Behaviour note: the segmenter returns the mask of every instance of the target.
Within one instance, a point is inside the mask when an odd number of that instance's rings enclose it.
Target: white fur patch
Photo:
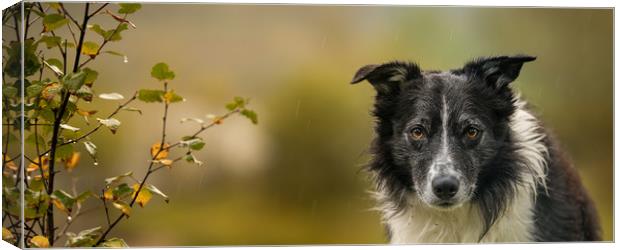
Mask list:
[[[478,241],[484,230],[484,221],[476,204],[468,203],[450,210],[439,210],[431,208],[415,197],[406,197],[404,193],[401,198],[407,202],[407,207],[400,209],[391,202],[385,189],[379,186],[376,194],[379,204],[378,210],[382,211],[384,221],[389,227],[392,234],[391,243],[397,244],[418,243],[462,243],[485,242],[528,242],[534,240],[532,234],[534,225],[533,212],[536,194],[536,189],[539,185],[546,188],[546,158],[548,151],[544,143],[545,135],[540,131],[537,120],[532,114],[525,110],[525,103],[517,97],[516,101],[517,109],[511,118],[510,124],[514,137],[513,139],[518,146],[517,154],[521,156],[523,169],[522,174],[524,183],[517,185],[515,195],[507,205],[506,210],[496,221],[482,239]]]

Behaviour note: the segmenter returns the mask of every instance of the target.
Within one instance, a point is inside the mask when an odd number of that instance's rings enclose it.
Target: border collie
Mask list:
[[[529,56],[517,55],[474,59],[459,69],[447,71],[423,71],[414,63],[397,61],[378,65],[368,65],[359,69],[352,81],[353,85],[366,79],[377,91],[373,113],[377,121],[375,130],[376,136],[371,147],[373,158],[368,168],[376,185],[376,196],[391,243],[513,242],[590,241],[600,240],[600,228],[595,207],[581,183],[578,175],[555,141],[509,85],[518,77],[523,64],[537,58]]]

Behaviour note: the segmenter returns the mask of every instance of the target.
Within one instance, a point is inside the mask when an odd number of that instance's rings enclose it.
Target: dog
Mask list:
[[[423,243],[523,242],[600,241],[601,233],[596,208],[581,182],[577,173],[556,141],[510,85],[519,75],[524,63],[534,61],[536,57],[523,55],[478,58],[466,63],[462,68],[448,71],[423,71],[416,63],[395,61],[379,65],[367,65],[358,70],[351,83],[369,81],[376,91],[373,114],[376,119],[375,136],[370,149],[373,157],[367,167],[375,186],[375,193],[390,242],[396,244]]]

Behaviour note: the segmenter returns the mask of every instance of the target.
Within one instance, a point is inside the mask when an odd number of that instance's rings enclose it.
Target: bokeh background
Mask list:
[[[150,69],[156,62],[167,62],[177,74],[170,86],[188,100],[170,109],[170,138],[179,138],[195,130],[196,124],[178,122],[183,117],[205,118],[208,113],[225,113],[223,105],[235,96],[251,97],[251,106],[260,115],[257,127],[241,117],[235,117],[206,133],[206,148],[196,156],[206,163],[200,167],[184,163],[153,175],[152,182],[171,197],[169,205],[156,197],[144,208],[135,207],[130,219],[122,223],[111,235],[124,238],[132,246],[289,244],[363,244],[386,243],[379,214],[371,209],[374,203],[367,192],[372,187],[361,167],[369,160],[367,148],[372,138],[373,119],[369,116],[374,94],[369,84],[348,85],[359,66],[397,59],[417,61],[423,69],[453,69],[478,56],[524,53],[537,56],[538,60],[524,66],[521,76],[512,86],[528,100],[542,120],[556,135],[573,160],[598,208],[606,240],[612,240],[613,126],[613,54],[613,11],[608,9],[484,8],[455,7],[350,6],[162,4],[146,4],[130,19],[138,26],[123,33],[123,41],[109,44],[109,49],[126,53],[128,62],[113,56],[101,56],[89,66],[101,72],[95,88],[98,93],[119,92],[127,96],[137,89],[159,86],[150,76]],[[94,167],[87,156],[72,174],[59,174],[60,187],[69,187],[73,178],[80,176],[77,182],[79,189],[99,190],[103,185],[102,179],[132,170],[138,177],[145,173],[151,144],[159,139],[162,108],[154,104],[136,104],[145,114],[123,113],[118,117],[123,123],[116,136],[104,130],[92,138],[99,146],[100,166]],[[104,213],[100,210],[81,217],[72,227],[75,232],[104,223]],[[105,115],[116,107],[116,102],[96,99],[89,105]],[[107,16],[99,16],[94,19],[108,29],[116,24]],[[71,12],[81,13],[81,4],[66,4]],[[91,31],[86,40],[98,41],[99,37]],[[84,126],[77,118],[73,125]],[[100,205],[94,200],[86,206]]]

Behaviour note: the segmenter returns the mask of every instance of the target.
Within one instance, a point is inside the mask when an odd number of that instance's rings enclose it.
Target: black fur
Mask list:
[[[373,174],[377,187],[388,194],[389,204],[399,211],[407,206],[405,197],[421,196],[421,190],[416,190],[416,186],[424,183],[429,167],[435,159],[440,146],[441,109],[445,103],[448,108],[448,129],[450,144],[450,156],[454,161],[453,165],[463,173],[462,179],[464,183],[476,184],[469,201],[478,203],[484,221],[485,233],[502,214],[517,191],[516,187],[521,184],[521,173],[525,170],[519,155],[508,120],[516,110],[515,98],[509,84],[517,78],[524,62],[535,61],[535,57],[519,55],[482,58],[471,61],[462,68],[446,72],[432,71],[422,71],[416,64],[396,61],[380,65],[370,65],[363,67],[355,74],[352,83],[368,80],[377,91],[373,113],[377,120],[375,130],[376,136],[371,147],[373,158],[367,169]],[[551,137],[547,136],[545,143],[549,150],[547,181],[548,191],[539,186],[535,207],[535,240],[540,241],[584,241],[600,240],[600,231],[595,208],[580,182],[576,172],[563,157]],[[412,128],[412,124],[424,130],[424,139],[413,140],[406,136]],[[465,126],[477,128],[481,135],[475,139],[465,139],[462,132]],[[546,133],[540,125],[540,133]]]

